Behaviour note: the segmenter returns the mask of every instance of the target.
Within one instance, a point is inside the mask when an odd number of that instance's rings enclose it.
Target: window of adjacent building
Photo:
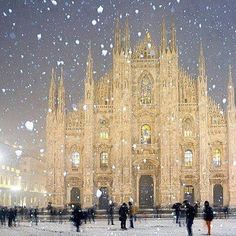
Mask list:
[[[106,152],[102,152],[100,155],[100,166],[101,168],[108,167],[108,153]]]
[[[141,143],[144,144],[151,144],[151,127],[147,124],[146,124],[142,126],[141,129]]]
[[[109,137],[109,135],[107,131],[101,131],[100,134],[100,138],[103,139],[108,139]]]
[[[186,150],[184,154],[184,165],[187,167],[192,167],[193,158],[193,154],[191,150]]]
[[[213,164],[216,168],[217,167],[221,166],[221,153],[219,149],[215,149],[213,155]]]
[[[148,77],[147,74],[144,78],[143,77],[141,81],[140,96],[141,94],[140,103],[143,104],[151,104],[152,87],[152,85],[151,81]]]
[[[72,168],[78,168],[80,164],[80,154],[77,152],[73,152],[72,155]]]
[[[192,122],[190,118],[188,118],[184,120],[183,125],[183,134],[185,137],[189,137],[192,136],[193,132],[192,127]]]

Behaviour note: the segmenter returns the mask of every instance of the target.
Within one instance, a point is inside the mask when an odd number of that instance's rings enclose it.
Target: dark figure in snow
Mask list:
[[[73,216],[72,219],[76,227],[76,231],[79,232],[80,232],[79,226],[80,228],[82,217],[83,219],[83,214],[82,210],[80,206],[76,206],[73,212],[72,213]]]
[[[176,224],[179,224],[179,221],[181,210],[180,208],[182,204],[180,203],[176,203],[171,207],[174,209],[175,213],[176,220]]]
[[[126,203],[123,203],[120,208],[119,211],[119,219],[121,222],[121,229],[126,230],[127,230],[126,225],[127,216],[128,212],[128,208]]]
[[[114,220],[114,204],[111,200],[108,205],[107,211],[108,219],[108,226],[111,222],[111,225],[114,225],[113,218]]]
[[[10,208],[8,212],[8,227],[12,227],[12,223],[15,216],[15,214],[14,209]]]
[[[199,205],[199,202],[196,202],[194,205],[195,213],[195,217],[197,217]]]
[[[184,202],[186,210],[186,224],[187,228],[188,236],[192,236],[193,235],[192,232],[192,226],[195,215],[195,210],[193,206],[191,205],[190,205],[189,201],[185,200]]]
[[[34,219],[37,226],[38,224],[38,210],[39,209],[35,208],[33,213],[34,217]]]
[[[214,217],[213,213],[213,209],[210,206],[209,202],[207,201],[204,202],[203,216],[207,226],[208,231],[208,235],[211,235],[211,221],[212,221]]]
[[[223,207],[223,210],[225,219],[227,219],[229,216],[229,207],[227,205]]]
[[[59,224],[62,224],[63,220],[62,221],[63,211],[62,209],[59,209],[58,214],[59,220]]]
[[[134,217],[134,209],[132,204],[129,200],[128,205],[129,205],[128,210],[128,211],[130,222],[130,228],[134,228],[134,223],[133,225]]]
[[[6,225],[6,221],[7,209],[6,207],[2,207],[2,214],[1,223],[2,225]]]

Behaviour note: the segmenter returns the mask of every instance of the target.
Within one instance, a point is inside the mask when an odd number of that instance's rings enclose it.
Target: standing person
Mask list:
[[[39,209],[35,208],[33,213],[36,225],[38,225],[38,210]]]
[[[12,227],[12,223],[14,218],[14,214],[15,214],[13,209],[11,207],[8,211],[8,227]]]
[[[59,224],[62,224],[62,220],[63,210],[61,209],[60,208],[58,212],[59,220]]]
[[[229,208],[226,204],[226,206],[224,206],[223,210],[225,219],[229,217]]]
[[[76,227],[76,231],[79,232],[80,232],[80,229],[79,228],[81,224],[81,221],[83,217],[83,213],[81,208],[79,204],[78,207],[77,205],[72,213],[73,217],[73,221]]]
[[[133,219],[134,221],[134,211],[132,203],[129,201],[128,203],[129,207],[128,210],[130,222],[130,228],[134,228]]]
[[[205,201],[204,204],[203,216],[207,226],[208,231],[208,235],[211,235],[211,222],[213,219],[213,210],[210,206],[209,202],[207,201]]]
[[[190,205],[189,201],[185,200],[184,202],[186,209],[186,223],[188,234],[188,236],[192,236],[193,235],[192,232],[192,226],[195,215],[195,211],[194,207]]]
[[[110,200],[107,211],[108,217],[108,226],[111,222],[111,225],[114,225],[113,218],[114,220],[114,203],[111,201]]]
[[[120,208],[119,211],[119,219],[121,222],[121,229],[126,230],[127,230],[126,225],[127,216],[128,212],[128,208],[126,203],[123,203]]]

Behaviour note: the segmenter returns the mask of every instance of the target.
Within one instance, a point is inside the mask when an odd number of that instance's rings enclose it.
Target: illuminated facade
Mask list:
[[[0,165],[0,206],[7,206],[20,205],[21,203],[21,197],[20,193],[21,187],[21,181],[20,170],[8,164],[4,164]]]
[[[202,45],[200,49],[197,78],[192,78],[178,63],[178,48],[176,44],[176,34],[173,19],[171,23],[170,40],[167,39],[165,22],[163,18],[161,29],[161,35],[160,46],[155,46],[149,31],[141,42],[131,50],[129,26],[127,20],[122,31],[118,20],[115,29],[115,41],[113,51],[113,65],[111,70],[97,81],[93,79],[93,60],[90,48],[88,58],[84,94],[84,99],[74,111],[65,112],[65,93],[63,81],[63,70],[58,86],[55,80],[56,76],[53,70],[49,94],[49,106],[46,123],[47,157],[47,167],[48,171],[47,190],[50,196],[48,200],[57,205],[80,202],[84,208],[96,203],[101,208],[105,207],[108,198],[120,204],[132,198],[139,207],[149,208],[157,205],[166,206],[187,198],[191,201],[203,201],[207,200],[216,205],[228,204],[236,207],[236,116],[234,90],[231,74],[229,70],[228,95],[228,105],[225,113],[212,98],[207,95],[207,78],[205,70],[205,61]],[[98,200],[96,193],[99,188],[103,195]]]

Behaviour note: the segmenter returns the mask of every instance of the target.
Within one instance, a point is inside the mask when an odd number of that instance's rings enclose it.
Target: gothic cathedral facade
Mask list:
[[[236,206],[236,112],[233,82],[230,69],[228,77],[228,106],[224,112],[207,93],[207,81],[205,60],[202,44],[200,48],[197,78],[193,78],[179,65],[174,22],[171,20],[170,40],[167,39],[165,21],[163,17],[161,28],[161,40],[159,48],[155,45],[149,32],[147,32],[145,38],[131,51],[129,26],[127,19],[122,31],[118,19],[115,28],[112,69],[99,80],[94,80],[93,71],[93,59],[90,47],[88,57],[84,93],[84,99],[74,111],[65,111],[65,92],[62,72],[58,83],[53,70],[49,94],[49,106],[46,121],[46,153],[48,174],[47,185],[48,201],[58,207],[66,204],[81,203],[83,207],[89,207],[96,203],[101,208],[105,207],[109,199],[119,204],[133,199],[138,207],[149,208],[157,205],[166,206],[187,199],[201,202],[208,200],[215,205],[225,205]]]

